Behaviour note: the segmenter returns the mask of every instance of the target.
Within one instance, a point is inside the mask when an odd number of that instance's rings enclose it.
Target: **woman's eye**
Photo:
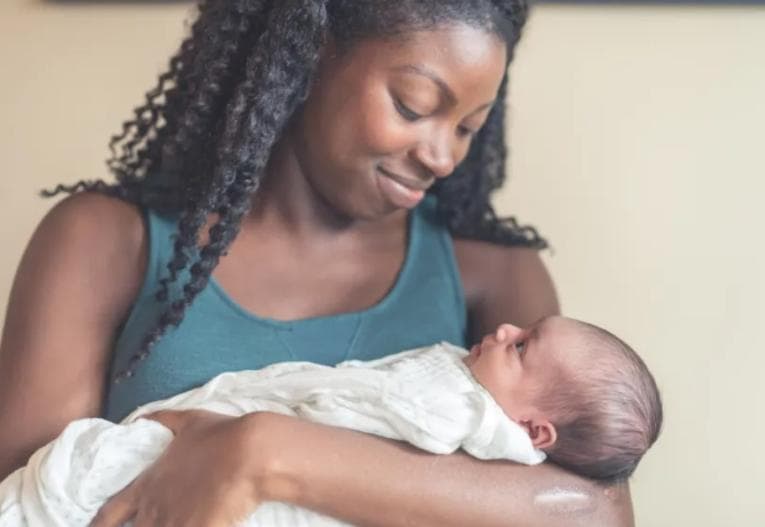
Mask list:
[[[401,116],[408,121],[413,122],[419,120],[423,116],[415,112],[406,106],[400,101],[396,100],[395,104],[397,109]]]
[[[469,128],[462,126],[461,125],[458,129],[458,133],[460,137],[463,137],[472,138],[476,133],[477,132]]]

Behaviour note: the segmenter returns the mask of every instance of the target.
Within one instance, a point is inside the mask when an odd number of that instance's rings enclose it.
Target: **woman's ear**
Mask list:
[[[553,424],[549,421],[543,418],[527,418],[519,420],[519,424],[525,428],[531,440],[534,447],[543,450],[554,445],[557,440],[557,432]]]

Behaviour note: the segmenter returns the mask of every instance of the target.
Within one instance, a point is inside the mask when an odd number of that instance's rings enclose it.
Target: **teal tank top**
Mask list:
[[[170,330],[155,346],[147,359],[138,364],[133,376],[118,383],[112,380],[115,373],[124,369],[166,305],[154,299],[160,279],[165,276],[167,263],[172,255],[176,222],[145,210],[149,242],[147,270],[140,293],[116,341],[105,398],[104,417],[116,423],[140,405],[156,400],[167,398],[205,383],[220,373],[260,368],[282,361],[308,361],[328,365],[351,359],[368,360],[445,340],[463,347],[466,342],[467,322],[464,296],[449,233],[436,219],[434,198],[427,198],[410,214],[408,244],[405,260],[393,287],[379,303],[362,311],[290,321],[282,321],[260,317],[245,310],[230,298],[215,280],[211,279],[187,311],[180,325]],[[180,296],[181,284],[175,283],[171,289],[171,299]]]

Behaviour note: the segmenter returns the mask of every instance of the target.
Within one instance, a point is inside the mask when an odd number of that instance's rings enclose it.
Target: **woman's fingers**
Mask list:
[[[105,504],[91,523],[91,527],[120,527],[126,522],[132,520],[134,527],[230,527],[238,523],[232,519],[246,516],[257,507],[257,476],[244,461],[253,449],[249,434],[250,425],[238,418],[204,411],[161,411],[144,417],[159,422],[174,432],[175,436],[163,454],[137,479]]]
[[[133,518],[137,511],[137,495],[135,491],[136,486],[134,482],[108,500],[100,509],[90,524],[90,527],[120,527],[126,522]]]
[[[157,527],[161,526],[166,525],[166,522],[162,522],[158,520],[156,515],[152,510],[151,512],[146,509],[143,509],[138,512],[133,521],[133,527]]]
[[[156,421],[168,428],[176,435],[183,429],[200,418],[206,416],[208,417],[216,415],[213,413],[201,410],[160,410],[141,417]],[[227,416],[218,416],[224,418]]]
[[[143,418],[156,421],[163,425],[172,431],[174,435],[178,434],[180,430],[184,428],[191,417],[187,411],[182,411],[162,410],[143,416]]]

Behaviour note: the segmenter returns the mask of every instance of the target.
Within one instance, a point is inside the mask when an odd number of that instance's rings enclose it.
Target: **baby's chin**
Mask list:
[[[468,354],[462,359],[464,364],[472,371],[472,367],[478,359],[481,352],[479,344],[474,344],[470,349]]]

